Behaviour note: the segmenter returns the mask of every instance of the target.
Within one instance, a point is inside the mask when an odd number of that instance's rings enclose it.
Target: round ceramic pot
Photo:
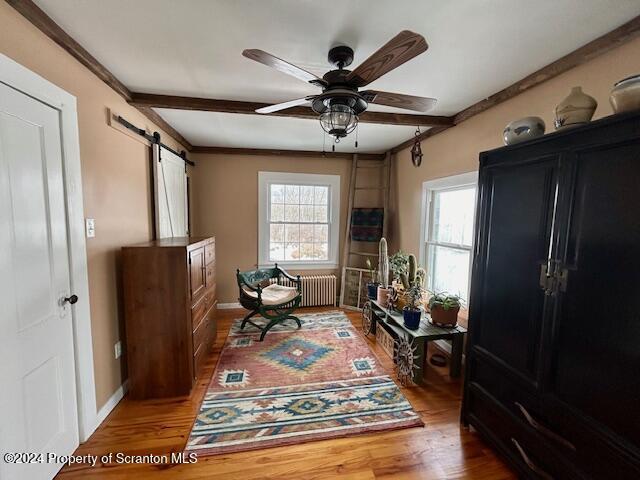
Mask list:
[[[419,328],[422,311],[418,309],[419,310],[414,310],[407,306],[403,310],[404,326],[411,330],[416,330]]]
[[[378,286],[377,291],[377,302],[382,306],[386,307],[388,304],[389,300],[389,296],[391,292],[391,288],[385,288],[381,286]]]
[[[530,116],[509,123],[505,128],[503,132],[503,137],[505,145],[512,145],[544,135],[545,130],[545,123],[540,117]]]
[[[456,326],[458,321],[458,315],[460,308],[451,308],[446,310],[441,306],[433,306],[430,311],[431,319],[432,323],[439,326],[452,327]]]
[[[634,75],[617,82],[611,92],[609,100],[612,107],[615,113],[619,113],[637,110],[640,110],[640,75]]]
[[[590,121],[597,107],[597,101],[592,97],[584,93],[581,87],[573,87],[569,95],[555,107],[555,124],[556,130],[564,129],[586,124]]]
[[[367,286],[367,295],[369,299],[375,300],[377,299],[377,295],[378,283],[368,283]]]

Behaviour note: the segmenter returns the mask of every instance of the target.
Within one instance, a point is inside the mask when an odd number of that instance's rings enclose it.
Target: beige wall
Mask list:
[[[393,201],[394,218],[392,232],[393,246],[411,252],[419,252],[419,230],[421,210],[421,188],[424,181],[470,171],[477,170],[479,152],[502,146],[502,132],[505,125],[513,120],[531,115],[539,116],[544,119],[548,132],[554,131],[553,120],[553,108],[567,95],[572,86],[583,86],[583,91],[597,99],[598,105],[594,118],[610,115],[612,111],[608,101],[609,93],[615,82],[630,75],[640,73],[640,39],[636,39],[517,96],[423,142],[422,147],[424,155],[422,165],[419,169],[412,166],[408,148],[397,154],[394,162]]]
[[[348,191],[351,163],[349,159],[242,155],[200,154],[193,155],[196,165],[193,177],[193,226],[196,235],[216,235],[216,244],[218,299],[220,303],[228,303],[237,302],[238,291],[235,276],[236,268],[247,270],[255,268],[258,260],[258,171],[332,174],[341,176],[340,229],[340,247],[344,241],[345,222],[348,200]],[[324,271],[338,274],[336,269]]]
[[[119,300],[120,295],[118,253],[122,245],[145,241],[152,238],[149,152],[147,146],[108,126],[106,109],[111,108],[139,127],[159,130],[136,110],[128,106],[121,97],[33,26],[5,2],[0,2],[0,52],[42,76],[77,97],[85,215],[96,220],[96,238],[87,239],[87,246],[97,402],[99,409],[120,385],[126,375],[120,360],[114,359],[114,345],[118,339],[124,338]],[[183,149],[161,131],[163,141],[174,148]]]

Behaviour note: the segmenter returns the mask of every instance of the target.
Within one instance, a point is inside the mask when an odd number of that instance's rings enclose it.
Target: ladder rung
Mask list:
[[[380,169],[384,167],[384,164],[381,163],[380,165],[358,165],[357,168],[360,169]]]
[[[350,254],[362,256],[379,256],[379,254],[375,253],[371,253],[354,251],[350,251]]]

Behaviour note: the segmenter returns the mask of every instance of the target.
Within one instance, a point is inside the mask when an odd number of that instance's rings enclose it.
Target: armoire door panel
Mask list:
[[[638,142],[579,153],[575,159],[574,203],[571,214],[565,263],[569,270],[566,292],[561,293],[556,323],[550,386],[552,393],[562,402],[602,425],[637,449],[640,459],[640,346],[637,341],[640,336],[640,161]]]
[[[481,231],[483,247],[479,254],[481,274],[474,278],[480,290],[478,300],[471,313],[477,317],[475,321],[476,328],[474,343],[535,384],[538,380],[539,351],[545,295],[539,285],[541,265],[548,256],[558,171],[558,157],[548,157],[531,163],[487,168],[482,186],[484,193]]]

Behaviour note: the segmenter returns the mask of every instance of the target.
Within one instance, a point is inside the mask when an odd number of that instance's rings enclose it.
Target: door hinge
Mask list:
[[[549,261],[541,265],[540,278],[539,285],[545,291],[545,295],[555,295],[558,291],[563,292],[566,291],[568,280],[568,269],[562,265],[560,261],[551,259]]]

